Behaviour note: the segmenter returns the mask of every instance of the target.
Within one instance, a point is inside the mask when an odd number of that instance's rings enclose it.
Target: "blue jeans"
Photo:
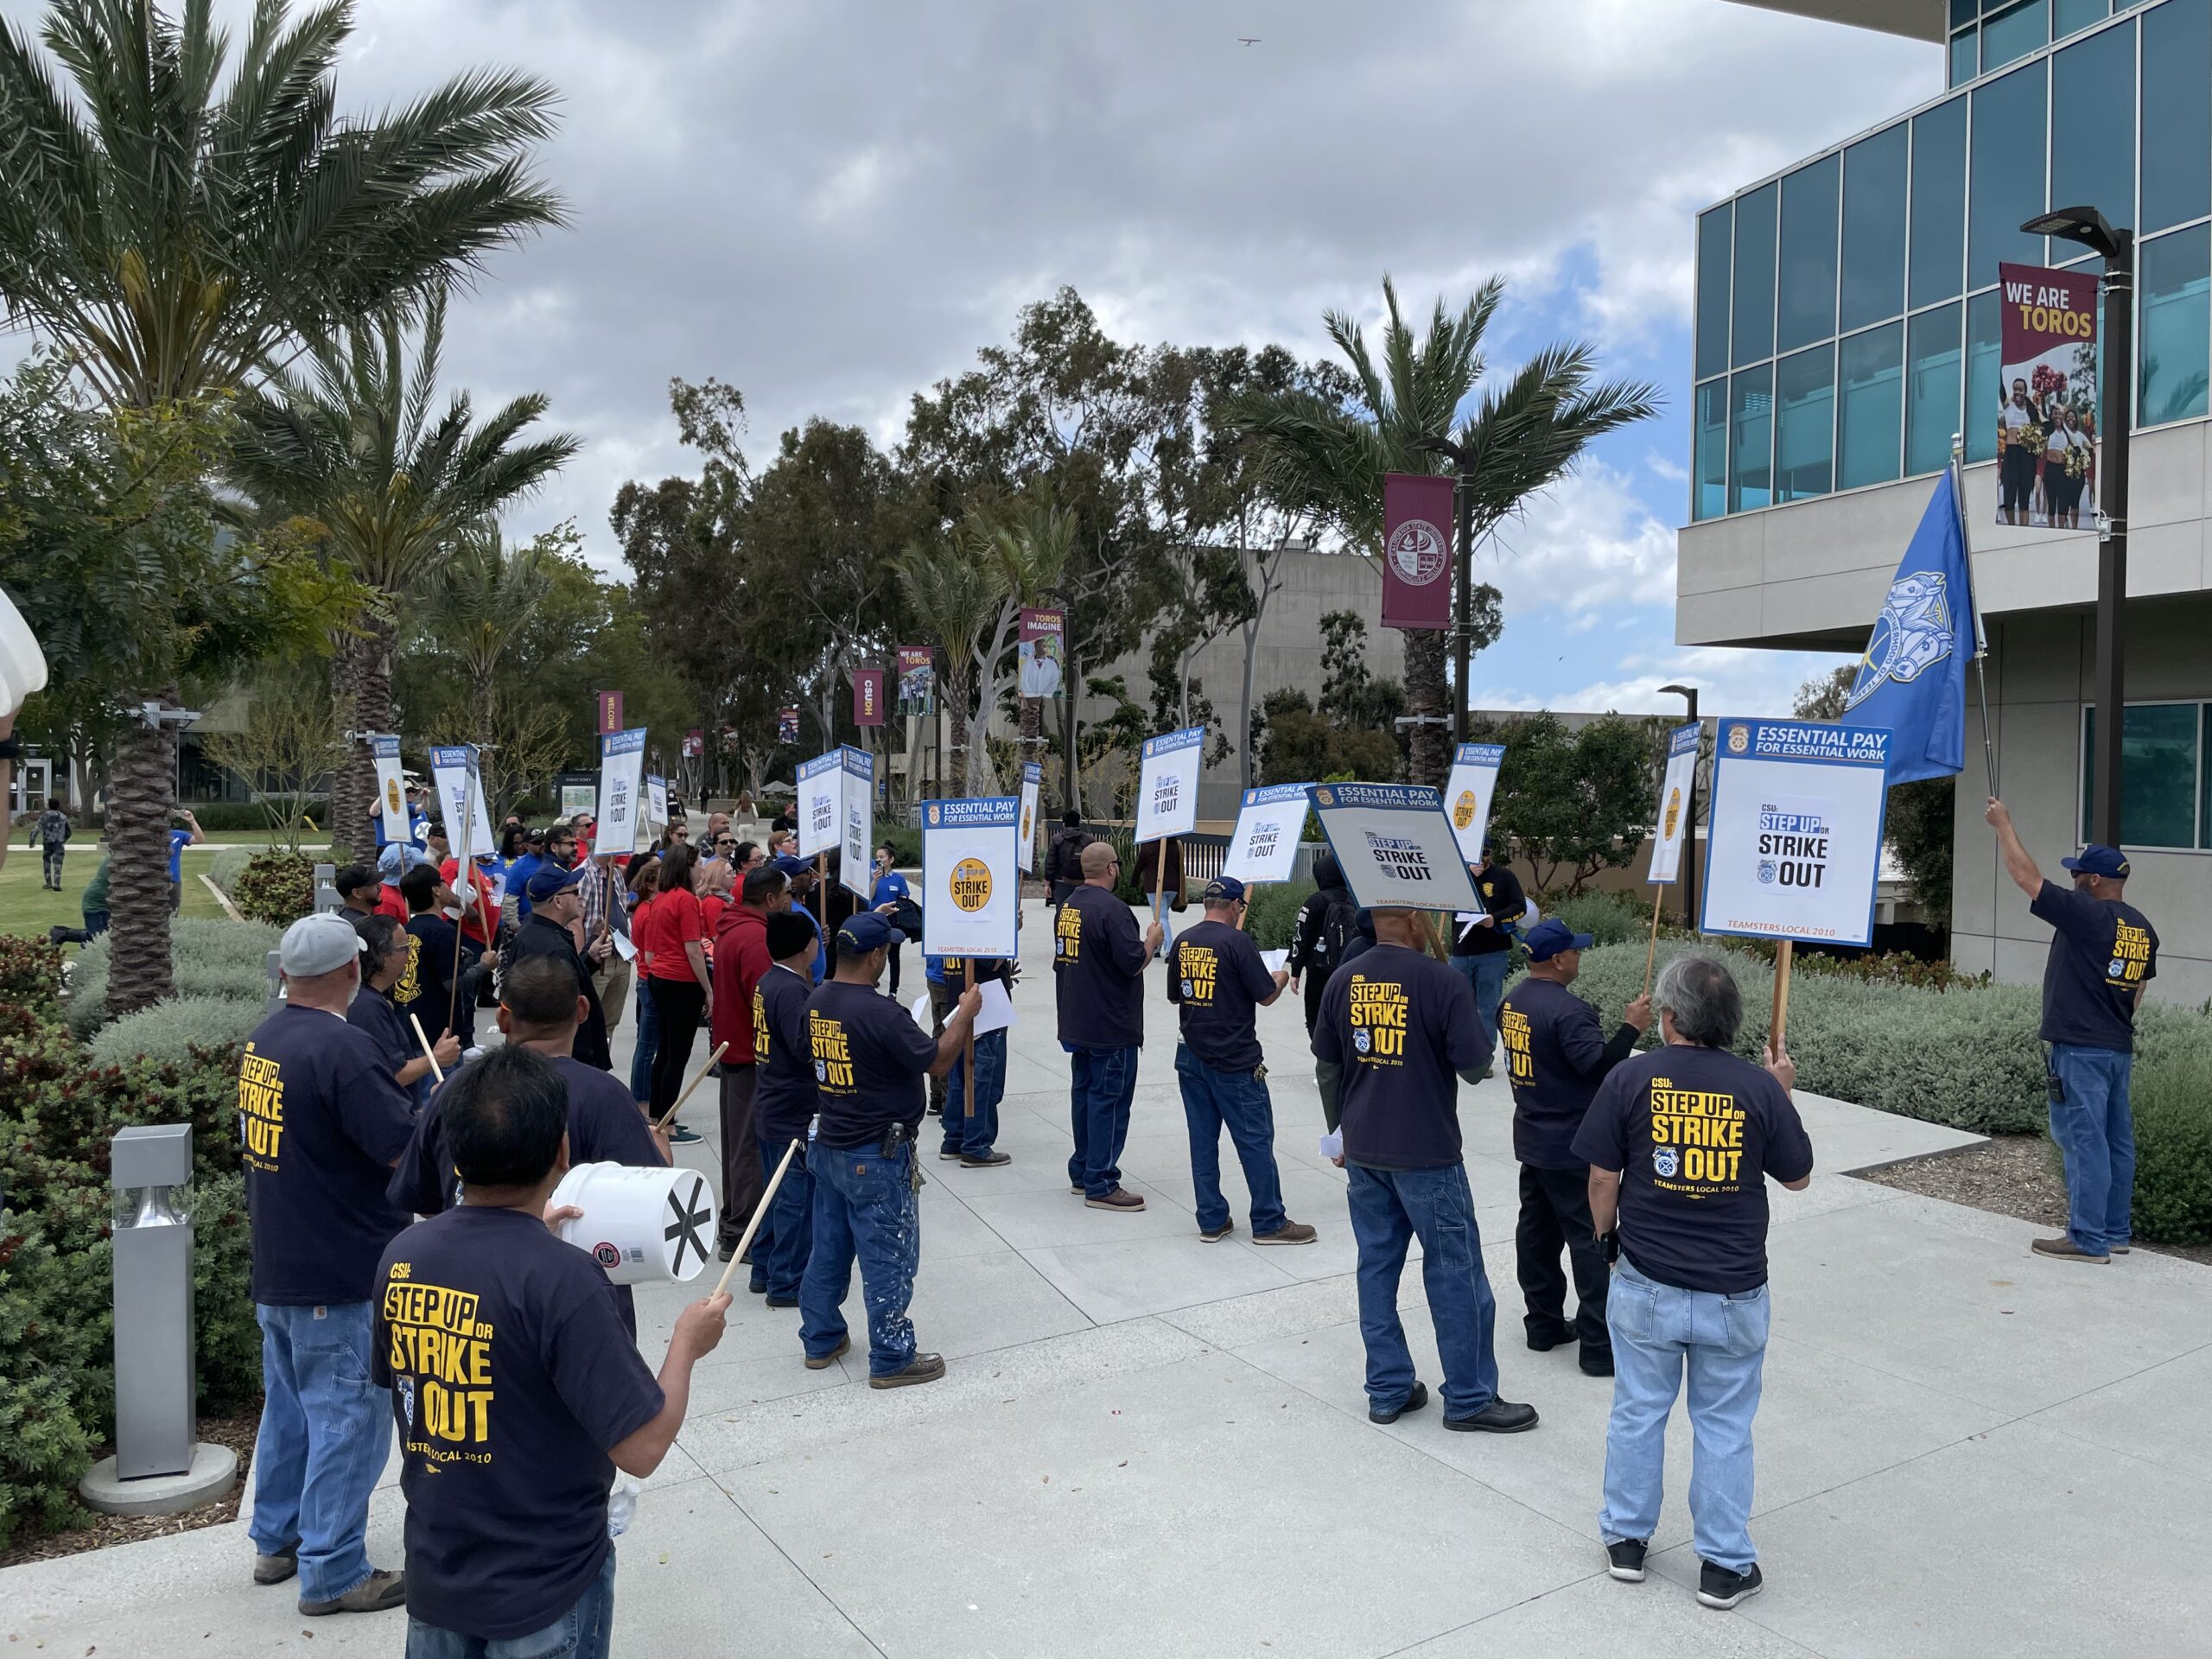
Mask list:
[[[1071,1184],[1083,1186],[1086,1198],[1102,1198],[1119,1187],[1121,1176],[1117,1160],[1127,1141],[1141,1050],[1136,1046],[1101,1050],[1062,1045],[1071,1055],[1071,1124],[1074,1149],[1068,1166]]]
[[[1495,1049],[1498,1035],[1500,1007],[1511,955],[1510,950],[1496,950],[1477,955],[1451,957],[1452,966],[1468,980],[1473,990],[1478,1014]]]
[[[911,1180],[913,1150],[911,1143],[888,1157],[873,1145],[839,1150],[817,1145],[809,1150],[809,1167],[813,1176],[812,1244],[799,1289],[802,1343],[809,1357],[823,1357],[835,1351],[849,1333],[840,1306],[849,1291],[852,1266],[858,1258],[869,1334],[870,1376],[887,1376],[904,1369],[915,1358],[916,1339],[907,1313],[918,1262],[919,1228],[917,1197]]]
[[[2069,1203],[2069,1236],[2077,1249],[2094,1256],[2131,1243],[2131,1210],[2137,1159],[2131,1113],[2132,1052],[2072,1044],[2052,1044],[2049,1068],[2061,1082],[2065,1099],[2050,1105],[2050,1134],[2063,1155]]]
[[[404,1659],[607,1659],[610,1654],[615,1569],[615,1551],[611,1545],[600,1573],[575,1603],[546,1628],[522,1637],[493,1640],[432,1626],[410,1616]]]
[[[1687,1370],[1688,1414],[1694,1437],[1694,1463],[1688,1493],[1695,1548],[1703,1560],[1741,1573],[1758,1559],[1746,1528],[1755,1489],[1752,1426],[1760,1396],[1771,1311],[1766,1286],[1727,1296],[1662,1285],[1639,1274],[1624,1255],[1617,1265],[1606,1306],[1617,1378],[1607,1438],[1600,1529],[1604,1542],[1650,1539],[1661,1516],[1667,1424]]]
[[[642,1104],[650,1102],[652,1076],[658,1050],[658,1022],[649,977],[640,971],[635,980],[636,1038],[629,1082],[632,1099]]]
[[[766,1295],[780,1300],[798,1299],[810,1255],[815,1183],[804,1158],[795,1155],[749,1248],[753,1269],[763,1283]],[[761,1137],[756,1139],[764,1168],[772,1173],[788,1148],[788,1141]]]
[[[1226,1126],[1243,1172],[1250,1198],[1250,1224],[1255,1236],[1277,1232],[1287,1223],[1273,1149],[1274,1128],[1270,1095],[1264,1079],[1251,1072],[1229,1072],[1205,1065],[1186,1046],[1178,1045],[1176,1066],[1190,1139],[1198,1224],[1201,1231],[1211,1231],[1230,1223],[1230,1211],[1220,1188],[1219,1138]]]
[[[301,1599],[313,1601],[334,1599],[363,1582],[372,1572],[365,1545],[370,1496],[385,1466],[393,1430],[390,1392],[370,1381],[372,1304],[365,1301],[320,1307],[256,1305],[264,1338],[264,1403],[254,1459],[255,1506],[249,1532],[258,1554],[275,1555],[296,1551]]]
[[[1417,1236],[1424,1247],[1422,1275],[1444,1374],[1441,1393],[1446,1415],[1457,1418],[1479,1412],[1497,1396],[1498,1376],[1494,1351],[1495,1300],[1484,1268],[1479,1235],[1464,1166],[1409,1171],[1381,1171],[1348,1163],[1348,1208],[1357,1249],[1357,1292],[1361,1329],[1367,1357],[1367,1389],[1372,1408],[1386,1413],[1403,1407],[1416,1377],[1397,1309],[1397,1292],[1410,1241]]]
[[[980,1159],[991,1155],[999,1124],[999,1106],[1004,1092],[1007,1046],[1005,1029],[987,1033],[975,1039],[976,1084],[973,1116],[966,1116],[965,1055],[956,1060],[945,1080],[945,1101],[941,1122],[944,1135],[940,1151]]]

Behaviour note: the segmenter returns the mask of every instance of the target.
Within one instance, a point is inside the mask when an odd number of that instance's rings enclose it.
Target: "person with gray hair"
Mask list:
[[[1796,1071],[1787,1054],[1768,1048],[1764,1068],[1728,1052],[1742,1021],[1742,996],[1726,966],[1709,957],[1685,954],[1667,963],[1652,994],[1666,1046],[1618,1064],[1599,1088],[1572,1147],[1589,1165],[1589,1204],[1597,1236],[1618,1237],[1618,1255],[1606,1307],[1616,1370],[1599,1524],[1612,1578],[1638,1583],[1661,1510],[1666,1428],[1685,1377],[1695,1449],[1689,1502],[1701,1570],[1697,1600],[1712,1609],[1732,1609],[1764,1586],[1747,1527],[1754,1486],[1752,1434],[1769,1332],[1766,1177],[1795,1192],[1809,1184],[1814,1151],[1790,1097]]]

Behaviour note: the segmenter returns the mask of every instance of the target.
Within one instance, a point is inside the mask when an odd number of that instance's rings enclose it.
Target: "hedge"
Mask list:
[[[211,918],[173,918],[171,924],[172,972],[177,995],[186,997],[226,997],[264,1007],[268,992],[265,957],[278,944],[282,931],[274,925]],[[81,949],[70,974],[65,1014],[68,1028],[81,1039],[90,1039],[107,1020],[105,1001],[111,959],[111,935],[103,935]]]
[[[251,1001],[226,995],[183,995],[125,1016],[103,1027],[88,1045],[95,1065],[118,1065],[137,1057],[180,1064],[188,1061],[196,1049],[221,1049],[240,1045],[266,1015],[266,979],[257,975],[261,994]]]
[[[1310,880],[1275,884],[1263,884],[1250,894],[1246,918],[1246,929],[1256,944],[1267,950],[1287,948],[1292,943],[1298,915],[1306,901],[1318,888]]]
[[[226,895],[234,895],[237,879],[248,863],[263,849],[245,846],[226,846],[218,849],[210,862],[209,880]]]
[[[2212,1244],[2212,1056],[2200,1048],[2171,1050],[2135,1067],[2131,1094],[2139,1159],[2133,1218],[2135,1233],[2146,1239],[2177,1244]]]

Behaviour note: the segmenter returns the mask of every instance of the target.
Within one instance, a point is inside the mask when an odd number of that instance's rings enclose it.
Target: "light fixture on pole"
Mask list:
[[[1694,929],[1701,912],[1698,885],[1697,827],[1698,766],[1694,765],[1691,769],[1683,833],[1684,887],[1690,923]],[[1687,700],[1688,721],[1699,721],[1699,689],[1678,684],[1669,684],[1659,689],[1662,694],[1682,696]]]
[[[2135,354],[2133,342],[2134,234],[2131,229],[2116,228],[2093,206],[2075,206],[2055,210],[2022,224],[2024,233],[2054,237],[2085,246],[2103,257],[2103,430],[2097,487],[2100,534],[2096,620],[2095,747],[2091,780],[2092,834],[2096,840],[2116,848],[2121,843],[2121,753],[2123,745],[2129,454]]]

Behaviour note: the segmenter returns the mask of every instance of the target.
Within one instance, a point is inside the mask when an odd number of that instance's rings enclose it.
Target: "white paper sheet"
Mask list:
[[[909,1006],[909,1012],[919,1029],[926,1034],[932,1033],[934,1020],[931,994],[925,989]]]
[[[1341,1129],[1327,1133],[1319,1137],[1319,1150],[1322,1156],[1333,1159],[1343,1155],[1343,1138]]]
[[[1009,1027],[1015,1022],[1016,1015],[1004,984],[999,979],[986,980],[981,984],[982,1005],[973,1028],[976,1036]]]
[[[629,936],[618,931],[610,934],[613,949],[625,963],[634,960],[638,953],[635,945]]]
[[[1288,948],[1268,950],[1261,952],[1263,965],[1268,972],[1272,973],[1285,968],[1289,952]]]

